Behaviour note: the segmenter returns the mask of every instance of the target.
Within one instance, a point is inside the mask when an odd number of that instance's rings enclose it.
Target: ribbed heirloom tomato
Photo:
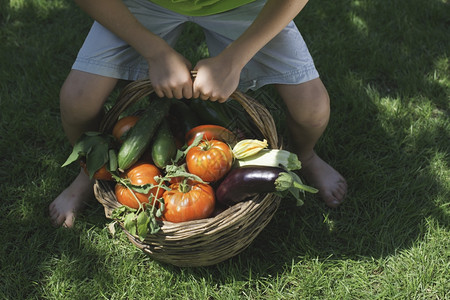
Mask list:
[[[175,223],[201,219],[209,217],[213,213],[215,206],[215,197],[213,188],[210,185],[190,180],[183,180],[183,181],[169,185],[171,190],[165,191],[163,195],[165,206],[162,217],[163,220]]]
[[[132,191],[121,183],[117,183],[115,187],[115,194],[118,202],[129,207],[137,209],[139,208],[139,204],[137,201],[141,203],[149,203],[149,198],[151,194],[156,195],[157,198],[160,198],[164,192],[164,189],[162,188],[154,187],[146,194],[135,192],[137,191]],[[156,185],[157,183],[154,177],[162,174],[157,167],[151,164],[139,162],[134,165],[127,170],[122,176],[125,180],[129,180],[130,183],[134,185],[139,185],[152,184]]]
[[[232,151],[226,143],[216,140],[202,141],[198,146],[193,147],[187,152],[186,161],[187,168],[189,172],[200,177],[203,181],[210,182],[216,181],[222,178],[231,168],[233,160],[233,156]]]

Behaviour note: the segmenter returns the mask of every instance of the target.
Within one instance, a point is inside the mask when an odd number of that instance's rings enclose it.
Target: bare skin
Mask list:
[[[93,183],[83,171],[80,172],[73,182],[49,205],[49,212],[52,222],[56,226],[61,226],[69,228],[73,227],[76,215],[79,211],[83,209],[88,201],[92,201],[93,197]]]
[[[162,39],[143,27],[120,0],[75,0],[80,7],[96,20],[125,41],[147,60],[149,68],[149,78],[158,96],[170,98],[199,98],[206,101],[225,102],[237,87],[242,69],[255,54],[286,26],[306,5],[307,0],[268,0],[258,16],[243,34],[215,57],[200,60],[193,69],[198,72],[194,82],[190,75],[191,64]],[[313,149],[317,141],[327,126],[329,115],[329,102],[328,95],[319,78],[303,84],[295,85],[277,85],[277,90],[289,108],[290,114],[288,119],[295,150],[303,164],[302,174],[310,185],[317,187],[320,191],[320,195],[328,206],[335,207],[343,201],[347,190],[345,179],[328,164],[318,157]],[[63,127],[72,145],[84,131],[97,130],[104,102],[116,84],[116,79],[85,73],[80,71],[72,70],[61,90],[61,112]],[[49,209],[51,219],[56,226],[72,227],[77,213],[83,206],[84,202],[92,197],[92,183],[81,170],[74,182],[51,203]]]
[[[341,204],[345,197],[347,192],[347,183],[343,176],[316,154],[314,150],[315,145],[327,126],[330,114],[329,96],[321,80],[319,78],[297,85],[277,85],[276,88],[286,104],[290,114],[288,119],[288,123],[291,134],[291,140],[293,143],[293,148],[302,163],[301,174],[309,184],[319,189],[319,196],[325,202],[327,206],[334,208]]]
[[[347,185],[343,176],[327,163],[320,158],[314,151],[314,147],[327,125],[329,117],[329,100],[327,92],[320,79],[316,79],[306,83],[295,85],[277,85],[276,87],[280,95],[284,100],[290,112],[288,120],[294,149],[302,163],[301,174],[309,184],[319,189],[319,195],[329,207],[337,207],[344,199],[347,192]],[[49,208],[51,219],[56,226],[72,227],[76,216],[77,212],[83,208],[86,202],[93,198],[92,182],[81,169],[79,174],[71,185],[62,192],[51,204]],[[70,100],[71,91],[65,91],[64,85],[61,94],[61,108],[64,127],[72,145],[83,132],[91,129],[95,130],[100,109],[93,109],[89,104],[81,105],[81,109],[85,109],[91,112],[91,117],[81,122],[78,130],[74,130],[76,122],[65,116],[63,112],[67,107],[74,104]],[[67,80],[67,85],[87,88],[87,82],[92,83],[92,87],[103,86],[110,90],[116,83],[104,77],[94,78],[98,76],[76,71],[72,71]],[[93,88],[93,91],[85,94],[92,95],[97,88]],[[93,124],[90,126],[83,125],[84,123]],[[100,93],[97,97],[103,97]]]
[[[276,85],[277,90],[288,108],[290,114],[288,120],[295,151],[302,163],[301,173],[309,184],[319,189],[319,195],[329,207],[337,207],[344,199],[347,192],[347,184],[343,176],[327,163],[320,158],[314,151],[314,147],[327,126],[330,113],[329,95],[319,78],[299,85]],[[268,1],[261,12],[249,28],[235,41],[216,57],[201,60],[193,69],[198,71],[193,88],[193,96],[205,100],[224,102],[237,86],[239,75],[243,67],[258,51],[299,13],[307,1],[291,1]]]
[[[60,92],[60,105],[62,124],[70,143],[74,145],[77,140],[84,132],[92,130],[97,130],[99,121],[102,115],[103,105],[110,93],[117,83],[116,79],[95,75],[75,70],[72,70],[68,76]],[[49,212],[52,223],[56,226],[72,227],[76,216],[77,212],[83,208],[85,203],[93,198],[93,183],[81,168],[78,177],[49,205]]]

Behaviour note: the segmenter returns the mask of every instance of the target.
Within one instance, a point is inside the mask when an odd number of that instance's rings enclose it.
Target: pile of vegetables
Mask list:
[[[260,193],[277,193],[283,196],[290,192],[297,200],[299,205],[303,204],[299,192],[317,192],[317,190],[302,183],[300,179],[293,171],[301,168],[301,164],[296,155],[285,150],[268,149],[267,141],[242,136],[242,132],[236,134],[222,125],[206,123],[200,116],[209,114],[202,105],[209,105],[206,101],[198,102],[192,101],[195,105],[190,106],[181,100],[157,98],[152,100],[146,109],[139,113],[124,116],[117,121],[111,133],[91,132],[84,133],[74,146],[72,152],[63,166],[79,161],[90,178],[111,181],[114,186],[117,201],[123,205],[113,211],[112,218],[123,223],[125,228],[132,234],[144,239],[148,233],[154,234],[160,229],[161,221],[182,222],[211,217],[226,208]],[[217,111],[208,107],[213,114],[208,115],[210,119],[217,117]]]

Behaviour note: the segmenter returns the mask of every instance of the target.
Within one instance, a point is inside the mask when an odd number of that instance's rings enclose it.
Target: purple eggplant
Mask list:
[[[271,193],[288,191],[292,193],[296,199],[300,201],[298,193],[298,189],[314,193],[318,191],[311,187],[304,185],[297,176],[293,173],[277,167],[265,166],[246,166],[244,167],[232,169],[221,183],[216,190],[216,198],[219,203],[226,205],[231,205],[245,200],[250,197],[260,193]]]

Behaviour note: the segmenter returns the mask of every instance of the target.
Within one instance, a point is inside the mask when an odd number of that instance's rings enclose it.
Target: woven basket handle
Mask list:
[[[103,132],[111,132],[114,125],[123,111],[141,99],[153,93],[155,90],[148,79],[134,81],[125,86],[119,95],[115,104],[105,115],[100,125],[100,130]],[[278,137],[275,123],[272,116],[265,106],[261,104],[256,100],[241,92],[235,91],[230,97],[230,98],[239,102],[261,132],[268,142],[271,148],[279,148]],[[196,70],[190,73],[195,78],[196,74]]]
[[[256,100],[241,92],[235,91],[229,98],[238,101],[250,116],[255,123],[255,124],[261,132],[268,140],[269,145],[273,148],[278,148],[278,137],[275,124],[272,116],[268,110]],[[191,71],[191,75],[194,79],[197,75],[197,71]],[[271,136],[274,134],[276,136]]]

